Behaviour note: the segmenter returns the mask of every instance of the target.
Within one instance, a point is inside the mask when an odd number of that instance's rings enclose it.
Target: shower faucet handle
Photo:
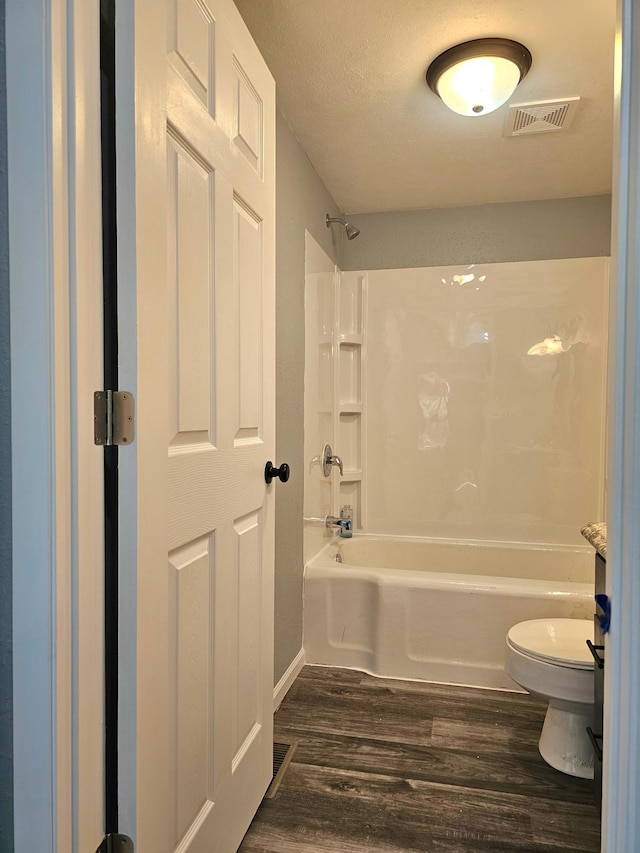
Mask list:
[[[337,455],[332,455],[329,459],[330,464],[338,467],[342,477],[344,473],[343,463],[341,457]]]
[[[324,477],[329,477],[331,471],[331,467],[334,466],[339,467],[340,475],[343,476],[344,470],[343,462],[340,456],[334,455],[331,447],[329,444],[325,444],[323,448],[321,460],[322,462],[322,471]]]

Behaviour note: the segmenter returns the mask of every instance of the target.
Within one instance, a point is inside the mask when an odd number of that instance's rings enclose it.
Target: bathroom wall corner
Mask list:
[[[326,227],[325,215],[342,216],[341,212],[282,115],[277,112],[276,211],[276,451],[278,464],[286,460],[291,467],[291,477],[287,485],[277,484],[276,489],[275,607],[275,685],[280,680],[300,651],[302,637],[304,438],[305,278],[305,230],[309,232],[336,264],[342,264],[342,234]]]

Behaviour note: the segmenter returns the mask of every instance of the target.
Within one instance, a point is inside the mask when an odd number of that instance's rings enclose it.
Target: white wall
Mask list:
[[[580,544],[580,526],[602,517],[607,258],[580,259],[378,271],[368,272],[367,367],[367,527],[369,531],[421,536],[542,543]],[[527,355],[529,349],[558,334],[564,352]]]

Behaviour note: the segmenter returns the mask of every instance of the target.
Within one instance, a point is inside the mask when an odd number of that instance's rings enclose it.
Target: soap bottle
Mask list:
[[[350,524],[349,529],[345,529],[344,527],[340,527],[339,535],[343,538],[351,538],[353,534],[353,511],[350,505],[344,505],[340,511],[340,519],[347,519],[351,521],[351,526]]]

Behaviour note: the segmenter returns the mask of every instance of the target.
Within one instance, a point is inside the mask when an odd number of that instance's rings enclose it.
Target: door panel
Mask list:
[[[168,60],[207,109],[214,104],[210,96],[214,92],[213,79],[215,40],[214,22],[209,9],[197,0],[179,0],[170,7],[168,22],[169,29],[168,40],[169,47]]]
[[[238,199],[234,199],[234,282],[238,300],[238,370],[239,406],[238,428],[235,434],[234,446],[238,447],[243,443],[256,443],[262,440],[262,325],[262,284],[260,272],[261,254],[261,224],[252,213],[244,208]]]
[[[259,94],[251,83],[250,78],[234,56],[235,92],[233,142],[258,175],[262,175],[263,162],[262,157],[262,101]]]
[[[175,768],[174,790],[175,802],[175,821],[174,838],[180,838],[209,799],[209,734],[212,724],[209,708],[210,674],[211,665],[209,640],[212,606],[212,551],[210,537],[204,537],[170,553],[169,559],[170,589],[170,607],[169,628],[172,672],[173,694],[176,698],[171,726],[175,733],[174,743],[175,755],[171,757]]]
[[[173,447],[210,441],[212,384],[215,367],[212,359],[211,324],[211,280],[210,257],[214,254],[211,242],[211,213],[215,183],[211,174],[178,141],[168,136],[168,298],[170,443]]]
[[[248,749],[262,721],[259,692],[260,644],[260,624],[255,619],[255,614],[259,612],[262,537],[260,513],[254,512],[237,521],[233,525],[237,540],[238,570],[237,577],[237,657],[235,667],[237,675],[236,700],[237,711],[234,716],[236,724],[234,764],[238,761],[242,753]]]
[[[137,467],[138,542],[137,743],[137,848],[143,853],[180,850],[234,853],[271,779],[273,660],[273,488],[264,485],[265,460],[274,457],[274,85],[231,0],[167,0],[168,33],[149,41],[149,15],[157,19],[158,3],[137,3],[135,69],[143,76],[142,61],[153,62],[158,73],[160,45],[166,89],[149,82],[146,99],[136,98],[137,333],[137,400],[139,416]],[[142,177],[154,162],[155,200],[144,195]],[[158,156],[159,125],[164,129],[164,160]],[[167,268],[161,275],[156,253],[164,253]],[[164,224],[160,231],[159,200],[164,199]],[[147,726],[163,744],[155,751]],[[155,274],[144,274],[146,258]]]

